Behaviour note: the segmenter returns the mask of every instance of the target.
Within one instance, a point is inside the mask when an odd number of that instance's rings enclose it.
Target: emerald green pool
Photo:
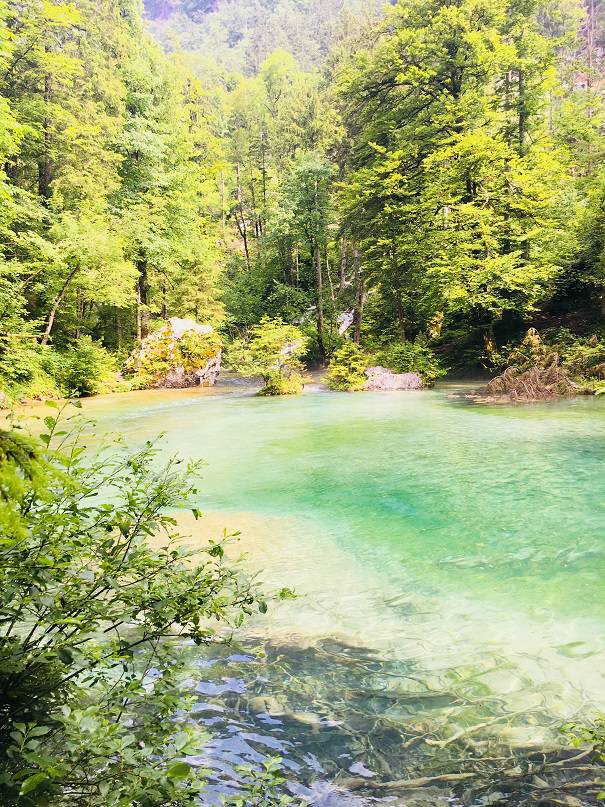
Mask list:
[[[538,405],[479,406],[468,403],[453,385],[420,393],[308,394],[297,398],[263,399],[248,395],[245,387],[225,387],[221,393],[156,393],[98,399],[87,406],[102,430],[122,433],[134,444],[164,432],[164,451],[207,460],[200,503],[214,524],[243,531],[242,547],[269,587],[294,586],[302,598],[278,606],[248,627],[249,639],[281,650],[284,664],[265,671],[265,686],[280,703],[292,697],[303,712],[350,725],[358,711],[396,722],[400,736],[394,751],[385,738],[374,756],[345,749],[343,772],[350,768],[348,756],[371,765],[380,777],[423,772],[431,760],[438,767],[457,744],[453,735],[471,728],[463,748],[475,755],[489,747],[530,748],[554,742],[563,721],[605,710],[605,400],[585,398]],[[281,692],[280,675],[293,679],[302,670],[315,684],[293,696]],[[324,741],[324,769],[332,780],[342,775],[338,758]],[[362,675],[352,660],[358,656],[370,671]],[[352,659],[349,680],[342,663],[345,653]],[[297,718],[293,718],[287,735],[296,740]],[[259,697],[267,694],[254,678],[251,687]],[[338,692],[349,689],[358,694],[340,698]]]

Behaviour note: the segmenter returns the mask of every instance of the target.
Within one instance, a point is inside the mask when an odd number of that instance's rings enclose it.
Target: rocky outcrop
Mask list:
[[[368,379],[364,389],[370,391],[404,391],[419,390],[423,388],[423,382],[421,377],[415,373],[409,373],[397,374],[386,368],[378,366],[370,368],[365,371]]]
[[[135,377],[138,386],[145,388],[168,388],[172,389],[214,385],[220,375],[222,350],[220,337],[210,325],[202,325],[191,319],[175,318],[170,319],[164,326],[144,339],[139,349],[132,354],[127,363],[126,370]]]
[[[218,379],[221,369],[221,355],[219,354],[209,360],[204,368],[200,368],[192,372],[187,372],[183,367],[171,368],[163,379],[154,385],[156,388],[179,389],[200,386],[214,386]]]

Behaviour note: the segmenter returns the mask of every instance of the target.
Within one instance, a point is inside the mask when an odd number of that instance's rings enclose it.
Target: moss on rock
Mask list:
[[[213,386],[218,378],[221,366],[222,346],[221,338],[210,325],[201,325],[190,319],[172,318],[161,328],[147,337],[138,349],[133,352],[126,363],[125,372],[132,376],[134,384],[140,388],[184,388],[198,386]]]

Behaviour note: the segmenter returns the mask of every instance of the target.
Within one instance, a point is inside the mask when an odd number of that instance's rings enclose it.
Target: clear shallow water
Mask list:
[[[208,461],[199,505],[211,514],[201,533],[241,528],[250,567],[261,571],[268,587],[294,586],[302,598],[280,605],[248,628],[248,638],[264,645],[270,662],[213,665],[209,682],[233,677],[244,682],[242,691],[214,691],[213,705],[227,710],[207,718],[228,745],[221,758],[253,761],[263,748],[258,743],[252,757],[240,743],[242,731],[278,741],[286,735],[296,748],[297,779],[323,793],[314,803],[348,804],[343,789],[334,796],[327,781],[346,786],[366,768],[380,781],[462,771],[476,758],[527,754],[553,745],[563,721],[605,710],[605,402],[586,398],[542,405],[480,408],[450,397],[451,386],[432,392],[397,394],[309,394],[299,398],[257,400],[233,385],[217,396],[195,393],[144,393],[90,401],[86,409],[103,430],[120,432],[135,444],[165,431],[164,450]],[[480,800],[498,791],[495,773],[489,786],[456,791],[461,804],[522,803],[533,787],[524,781],[501,802]],[[432,790],[405,795],[405,804],[438,804],[440,796]]]

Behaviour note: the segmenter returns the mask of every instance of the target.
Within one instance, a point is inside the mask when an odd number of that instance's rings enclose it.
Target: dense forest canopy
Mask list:
[[[1,61],[0,374],[6,394],[83,393],[105,389],[137,342],[175,315],[213,324],[229,344],[269,317],[303,329],[309,363],[327,361],[348,339],[377,355],[434,356],[446,368],[468,371],[497,368],[504,347],[531,327],[565,329],[566,339],[593,334],[602,327],[604,276],[603,70],[604,10],[599,3],[576,0],[401,0],[392,6],[332,0],[149,2],[146,12],[137,0],[53,2],[46,0],[9,1],[0,7]]]
[[[293,54],[303,68],[312,69],[323,63],[336,42],[345,39],[361,24],[366,26],[379,19],[384,5],[383,0],[257,0],[245,3],[240,0],[145,0],[146,17],[151,21],[151,30],[169,50],[184,49],[209,56],[209,60],[227,68],[250,74],[256,73],[262,63],[275,49],[282,48]]]

